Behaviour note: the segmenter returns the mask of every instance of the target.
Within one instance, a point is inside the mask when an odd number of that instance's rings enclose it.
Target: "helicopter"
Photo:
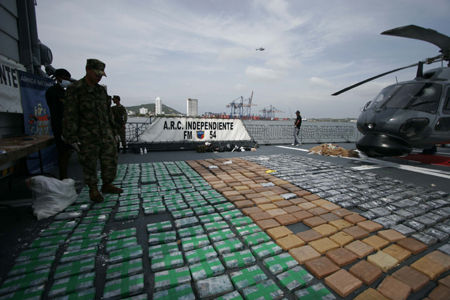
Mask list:
[[[262,47],[259,48],[256,48],[256,51],[263,51],[266,49]]]
[[[431,29],[424,28],[414,25],[410,25],[387,30],[380,34],[422,40],[433,44],[440,48],[440,54],[416,63],[380,74],[357,83],[332,94],[334,97],[338,95],[377,78],[408,68],[417,66],[416,77],[412,80],[401,82],[385,87],[373,100],[366,103],[357,121],[357,129],[364,135],[356,142],[356,148],[369,157],[395,156],[399,157],[406,156],[412,152],[412,148],[423,149],[422,154],[435,154],[437,144],[450,144],[450,37]],[[430,64],[441,61],[441,67],[423,71],[423,64]],[[443,66],[443,62],[448,62],[447,68]]]

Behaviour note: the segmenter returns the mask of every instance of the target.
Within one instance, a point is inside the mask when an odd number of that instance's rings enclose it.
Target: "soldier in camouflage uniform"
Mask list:
[[[112,98],[113,102],[117,105],[112,107],[112,111],[116,125],[117,131],[119,135],[123,148],[123,154],[127,153],[126,152],[126,138],[125,133],[127,118],[127,111],[125,107],[124,106],[120,104],[120,96],[116,95],[115,94]],[[117,142],[117,148],[119,152],[119,142]]]
[[[102,193],[111,193],[118,194],[124,191],[112,184],[116,176],[118,160],[115,138],[116,130],[111,110],[110,101],[107,97],[106,88],[98,84],[103,76],[107,76],[104,71],[105,67],[104,63],[95,59],[88,59],[86,66],[86,76],[75,82],[68,87],[65,95],[63,121],[63,135],[67,142],[73,146],[78,152],[79,161],[83,169],[83,179],[90,189],[89,194],[91,200],[97,203],[103,202],[103,197],[97,187],[97,161],[100,160],[101,174],[103,185],[101,189]]]

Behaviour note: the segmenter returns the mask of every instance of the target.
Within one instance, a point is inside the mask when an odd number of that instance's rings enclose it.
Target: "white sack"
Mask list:
[[[57,214],[75,202],[77,198],[77,194],[75,188],[75,181],[72,179],[65,179],[61,181],[57,179],[44,176],[36,176],[29,179],[29,186],[32,191],[32,206],[34,213],[38,220],[53,216]]]

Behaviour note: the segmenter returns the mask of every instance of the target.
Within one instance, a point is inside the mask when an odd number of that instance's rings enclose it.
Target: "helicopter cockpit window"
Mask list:
[[[414,83],[402,85],[402,87],[390,100],[386,102],[384,106],[387,108],[405,109],[412,110],[421,111],[429,113],[436,113],[437,111],[442,90],[442,86],[437,84],[427,83]]]
[[[394,86],[389,86],[383,89],[371,102],[369,107],[364,107],[364,110],[368,109],[379,108],[396,93],[401,86],[399,85],[392,85]]]
[[[444,114],[450,114],[450,88],[447,93],[447,95],[445,99],[446,99],[444,104],[443,111]]]

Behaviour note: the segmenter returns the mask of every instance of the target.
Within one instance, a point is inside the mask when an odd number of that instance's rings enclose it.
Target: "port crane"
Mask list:
[[[236,117],[241,118],[250,117],[251,115],[251,106],[256,106],[256,104],[252,103],[253,92],[252,90],[251,97],[245,100],[243,96],[241,96],[235,99],[230,103],[225,106],[231,108],[230,114],[230,118],[234,118]]]
[[[275,106],[270,105],[259,111],[263,113],[263,117],[267,119],[270,119],[275,118],[275,113],[279,113],[277,112],[283,113],[283,111],[281,111],[274,107]]]

